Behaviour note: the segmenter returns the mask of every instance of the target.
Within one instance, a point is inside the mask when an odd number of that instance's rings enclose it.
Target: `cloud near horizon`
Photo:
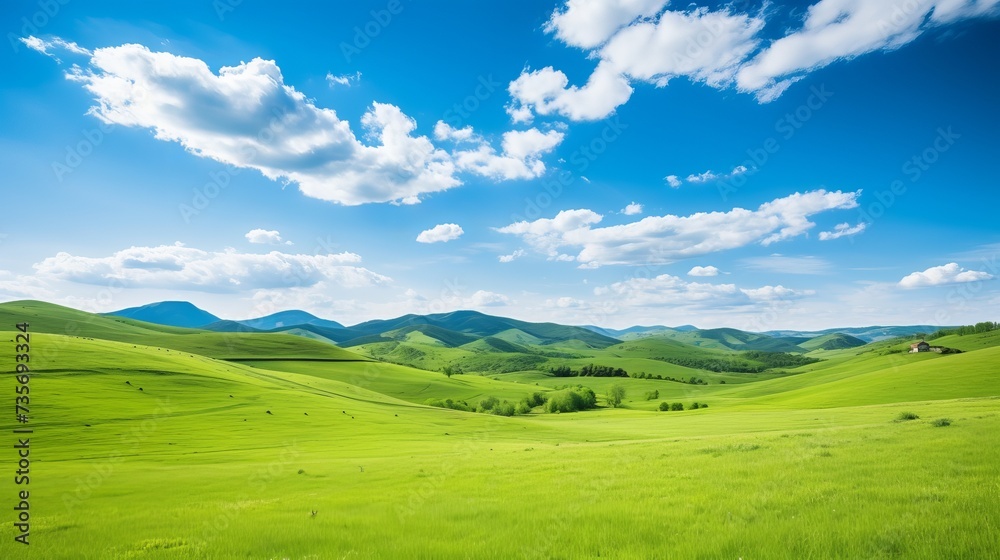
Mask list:
[[[825,211],[856,208],[861,191],[850,192],[818,190],[804,193],[797,193],[765,203],[755,210],[736,208],[727,212],[701,212],[686,216],[650,216],[636,222],[606,227],[592,227],[602,221],[604,217],[588,209],[564,210],[554,217],[514,223],[497,229],[500,233],[517,235],[530,247],[554,260],[571,260],[579,262],[584,269],[608,265],[630,265],[667,264],[683,258],[699,256],[740,247],[755,243],[765,246],[804,234],[816,225],[808,217]]]
[[[177,244],[152,247],[130,247],[105,257],[83,257],[61,252],[34,265],[36,276],[42,279],[62,280],[76,283],[133,288],[169,289],[227,293],[261,289],[294,288],[312,286],[322,281],[345,287],[364,287],[392,282],[388,277],[354,265],[361,262],[361,256],[349,252],[321,255],[291,254],[274,251],[264,254],[244,253],[231,249],[221,252],[210,252]]]

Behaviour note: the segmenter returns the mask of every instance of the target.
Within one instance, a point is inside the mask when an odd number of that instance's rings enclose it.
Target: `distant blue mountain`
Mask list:
[[[655,334],[674,331],[675,332],[688,332],[697,330],[697,327],[690,325],[684,325],[676,327],[668,327],[660,325],[648,326],[634,326],[623,329],[617,329],[605,328],[592,325],[586,325],[581,327],[603,335],[615,338],[621,338],[627,335],[649,336]]]
[[[192,328],[197,328],[221,321],[220,318],[208,312],[203,310],[188,302],[178,301],[165,301],[121,310],[105,314],[149,322],[163,325]]]
[[[289,310],[276,313],[263,317],[238,321],[237,322],[241,324],[256,329],[263,330],[269,330],[286,328],[298,325],[312,325],[324,328],[333,329],[344,329],[343,325],[335,321],[322,319],[304,311],[298,310]]]

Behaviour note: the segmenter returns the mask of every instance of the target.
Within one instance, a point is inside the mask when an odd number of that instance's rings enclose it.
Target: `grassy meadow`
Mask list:
[[[371,347],[342,349],[322,341],[288,334],[202,332],[88,314],[37,302],[0,303],[0,361],[13,371],[15,323],[31,324],[31,545],[14,542],[15,466],[14,411],[0,418],[8,449],[1,461],[6,518],[0,528],[0,558],[172,559],[563,558],[934,558],[998,558],[1000,548],[1000,338],[995,333],[944,337],[933,342],[966,351],[952,355],[899,353],[905,342],[810,352],[822,361],[780,372],[715,373],[650,359],[657,352],[681,352],[680,342],[637,340],[597,350],[570,342],[546,349],[551,364],[599,363],[676,377],[698,376],[708,384],[627,378],[553,377],[542,368],[503,373],[446,375],[372,359]],[[426,406],[428,399],[455,399],[473,403],[490,396],[512,401],[579,383],[599,395],[596,410],[559,414],[541,412],[507,417]],[[412,345],[493,358],[487,351],[440,346],[421,333],[408,333]],[[617,382],[627,391],[620,408],[606,407],[605,392]],[[660,412],[660,402],[703,403],[706,409]],[[0,385],[12,409],[16,380],[8,373]],[[535,344],[526,333],[507,333],[508,344]],[[721,353],[720,348],[696,348],[694,352]]]

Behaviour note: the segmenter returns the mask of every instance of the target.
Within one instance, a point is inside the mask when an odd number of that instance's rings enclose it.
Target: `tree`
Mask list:
[[[659,410],[662,411],[669,411],[670,409],[670,405],[666,402],[664,401],[659,404]]]
[[[607,401],[610,406],[616,408],[621,405],[622,401],[626,395],[626,389],[621,383],[615,383],[610,385],[607,391]]]

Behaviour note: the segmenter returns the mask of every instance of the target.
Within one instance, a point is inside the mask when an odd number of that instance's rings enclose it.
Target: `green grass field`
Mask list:
[[[0,359],[9,373],[15,365],[14,323],[31,323],[31,478],[28,487],[15,485],[14,374],[5,375],[0,390],[8,401],[0,427],[7,435],[2,494],[7,514],[0,526],[0,558],[216,559],[513,558],[1000,558],[1000,446],[1000,340],[994,333],[946,337],[933,342],[967,351],[953,355],[866,352],[867,347],[816,351],[824,360],[781,374],[719,374],[690,370],[708,385],[630,378],[554,378],[540,371],[454,376],[374,361],[318,340],[289,335],[208,333],[95,316],[36,302],[0,303]],[[601,407],[587,412],[504,417],[423,406],[426,399],[520,399],[531,393],[579,383],[596,391]],[[577,349],[579,362],[676,367],[612,347],[602,350]],[[14,542],[16,491],[30,489],[30,546]],[[628,389],[623,408],[604,407],[604,391],[614,382]],[[708,403],[706,409],[658,412],[659,402]],[[533,343],[522,332],[498,337],[516,345]],[[416,332],[407,334],[412,344],[432,346]],[[646,338],[625,344],[649,348]],[[920,418],[900,422],[906,412]]]

